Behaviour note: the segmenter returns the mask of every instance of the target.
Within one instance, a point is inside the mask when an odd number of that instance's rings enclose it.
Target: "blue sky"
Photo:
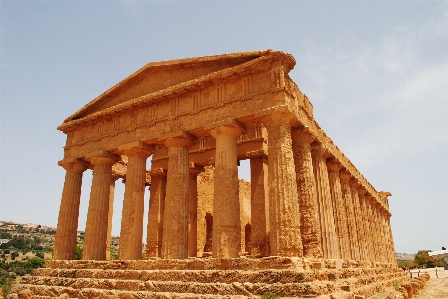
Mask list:
[[[377,190],[390,191],[391,223],[397,252],[415,253],[420,249],[438,250],[448,244],[448,198],[446,190],[448,163],[448,1],[129,1],[0,1],[0,216],[1,220],[56,226],[65,172],[56,162],[62,158],[65,135],[55,129],[65,118],[103,92],[147,63],[155,61],[271,48],[292,54],[298,62],[290,75],[313,104],[315,117],[320,125]],[[79,229],[85,229],[91,174],[88,170],[84,176]],[[113,234],[119,235],[123,185],[117,182]],[[240,177],[249,178],[247,163],[241,163]]]

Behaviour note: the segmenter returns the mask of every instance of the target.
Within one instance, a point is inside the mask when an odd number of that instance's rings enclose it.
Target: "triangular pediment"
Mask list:
[[[64,123],[83,118],[87,116],[113,107],[143,96],[169,88],[204,76],[231,68],[251,61],[272,52],[272,50],[245,52],[230,54],[183,59],[149,63],[102,94],[90,102],[65,120]]]

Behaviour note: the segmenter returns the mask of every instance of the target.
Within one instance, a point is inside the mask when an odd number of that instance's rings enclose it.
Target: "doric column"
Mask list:
[[[381,243],[382,243],[382,230],[380,224],[379,213],[380,215],[379,206],[379,205],[376,200],[375,200],[373,204],[373,209],[374,231],[375,246],[376,260],[378,262],[384,262],[383,255],[382,251],[383,251]]]
[[[216,140],[215,168],[214,177],[213,225],[212,248],[213,257],[218,258],[239,257],[239,253],[241,248],[241,225],[240,214],[239,191],[237,160],[237,140],[243,130],[242,126],[235,122],[230,125],[224,125],[211,130],[211,134]]]
[[[389,255],[389,263],[394,264],[397,262],[396,257],[394,244],[392,232],[390,222],[390,217],[391,217],[390,213],[389,213],[386,218],[386,223],[388,231],[389,241],[390,246]]]
[[[339,248],[339,241],[336,233],[335,222],[330,186],[325,154],[325,148],[320,144],[316,144],[312,146],[312,151],[314,175],[316,180],[316,192],[318,204],[322,245],[324,258],[337,259],[341,258]]]
[[[189,168],[189,201],[188,208],[189,212],[188,231],[188,247],[189,257],[197,257],[197,216],[198,200],[197,177],[199,173],[203,171],[203,167],[198,167],[193,164]]]
[[[365,261],[370,261],[370,259],[368,249],[368,237],[369,229],[368,222],[366,201],[365,196],[366,190],[363,186],[358,186],[357,192],[358,192],[359,203],[360,209],[360,213],[358,218],[361,220],[360,223],[360,229],[361,235],[360,239],[361,253],[362,259]]]
[[[338,236],[340,253],[342,259],[350,259],[350,251],[348,239],[347,222],[347,216],[342,196],[341,185],[339,173],[340,169],[340,165],[337,161],[333,159],[327,162],[327,170],[328,168],[330,187],[332,200],[335,219],[336,232]]]
[[[269,256],[270,254],[269,239],[269,208],[268,185],[268,164],[266,157],[255,157],[250,159],[251,179],[251,230],[250,251],[252,256],[256,257]]]
[[[382,261],[380,244],[379,234],[378,217],[378,204],[376,200],[371,194],[368,198],[370,205],[370,219],[369,219],[371,223],[371,245],[372,257],[372,261],[376,262],[380,262]]]
[[[53,259],[58,260],[73,260],[75,257],[77,233],[80,199],[83,172],[87,169],[89,163],[78,159],[67,159],[58,162],[58,165],[62,166],[66,171],[65,179],[59,213],[58,222],[55,238],[53,254]]]
[[[278,112],[270,115],[263,120],[263,124],[267,128],[268,136],[268,145],[269,203],[270,243],[271,255],[278,256],[303,256],[300,228],[300,222],[296,176],[292,149],[291,128],[290,124],[293,119],[288,115]]]
[[[292,131],[292,141],[295,164],[297,187],[300,215],[300,226],[303,251],[303,255],[307,257],[314,257],[319,258],[323,257],[322,248],[320,228],[319,223],[318,208],[316,192],[316,181],[314,176],[312,159],[310,147],[310,143],[314,141],[314,137],[310,134],[300,129],[296,129]]]
[[[355,178],[351,178],[349,182],[350,186],[352,203],[353,207],[354,215],[354,219],[356,226],[356,230],[354,236],[355,240],[355,244],[357,244],[356,259],[357,261],[366,260],[363,255],[362,249],[363,229],[363,223],[362,225],[363,220],[361,215],[361,211],[358,192],[358,188],[361,184]]]
[[[153,151],[152,147],[142,143],[127,145],[119,147],[128,158],[123,206],[120,236],[119,258],[125,260],[136,260],[142,258],[143,217],[144,213],[144,198],[146,179],[146,161]]]
[[[89,158],[94,170],[86,225],[84,241],[83,256],[83,260],[106,260],[106,248],[108,224],[110,192],[110,185],[112,178],[112,165],[117,161],[117,156],[108,153],[104,153],[100,155]]]
[[[367,214],[366,223],[368,227],[367,242],[367,248],[370,262],[377,262],[376,255],[375,236],[373,235],[377,232],[375,231],[374,212],[374,208],[372,204],[374,200],[370,194],[366,193],[364,197],[366,201]]]
[[[380,233],[380,246],[381,250],[382,262],[387,263],[389,262],[389,254],[390,248],[388,238],[388,234],[385,221],[386,211],[383,207],[380,207],[378,215],[379,219]]]
[[[351,177],[350,173],[344,171],[340,171],[341,186],[342,196],[344,204],[346,209],[347,219],[347,224],[348,238],[350,253],[350,259],[354,260],[358,260],[358,252],[359,250],[357,242],[357,230],[354,212],[354,210],[349,181]]]
[[[151,175],[150,198],[148,216],[147,232],[146,247],[146,257],[161,257],[162,240],[163,232],[163,222],[166,191],[166,171],[161,168],[156,169],[152,169],[150,175]]]
[[[110,248],[112,236],[112,229],[113,211],[114,201],[115,183],[116,181],[119,177],[116,175],[112,175],[110,186],[109,204],[108,219],[107,237],[106,242],[106,260],[110,260]]]
[[[189,194],[188,190],[189,186],[189,148],[194,144],[188,133],[184,132],[180,135],[171,137],[165,140],[165,145],[168,149],[168,163],[167,180],[162,242],[162,258],[167,259],[184,259],[188,258],[188,216]]]

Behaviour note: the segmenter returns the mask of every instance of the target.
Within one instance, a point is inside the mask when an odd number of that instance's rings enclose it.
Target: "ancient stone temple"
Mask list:
[[[396,265],[388,202],[389,193],[377,191],[324,132],[313,118],[313,105],[288,75],[296,63],[290,54],[267,50],[150,63],[105,92],[66,119],[58,128],[67,135],[63,159],[59,163],[66,171],[52,261],[14,287],[11,299],[25,289],[37,298],[179,298],[256,298],[267,293],[300,298],[364,298],[408,279]],[[74,261],[82,177],[87,168],[93,170],[82,261]],[[121,215],[119,261],[108,261],[113,200],[124,200]],[[206,212],[198,197],[198,178],[207,166],[214,166],[212,209]],[[251,181],[249,200],[243,201],[239,197],[238,163],[246,159],[250,160]],[[124,198],[113,198],[115,182],[120,177],[125,179]],[[150,184],[148,222],[144,223],[144,193]],[[147,226],[146,247],[142,248],[143,227]],[[146,168],[148,158],[151,162],[151,169]]]

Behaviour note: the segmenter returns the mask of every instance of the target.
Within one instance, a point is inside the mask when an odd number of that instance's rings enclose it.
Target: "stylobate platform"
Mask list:
[[[36,299],[53,298],[222,298],[256,298],[269,293],[283,297],[306,298],[365,298],[388,288],[407,282],[411,279],[393,264],[376,263],[326,259],[311,259],[295,257],[270,257],[261,259],[243,258],[218,259],[210,258],[193,258],[182,260],[169,260],[157,259],[126,261],[63,261],[51,260],[46,262],[45,268],[35,270],[33,276],[25,276],[20,284],[14,286],[8,298],[16,298],[21,291],[30,294]]]

